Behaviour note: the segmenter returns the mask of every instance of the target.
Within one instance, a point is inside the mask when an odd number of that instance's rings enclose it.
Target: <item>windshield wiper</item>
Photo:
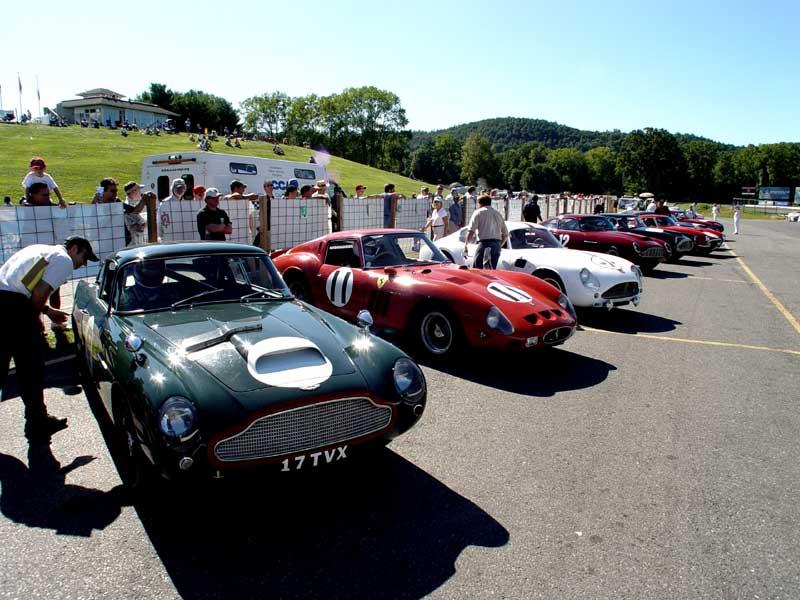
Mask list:
[[[171,304],[171,309],[174,309],[180,306],[189,304],[193,301],[206,296],[223,291],[223,288],[213,288],[215,289],[205,290],[201,292],[183,299],[177,301]]]
[[[266,289],[262,290],[257,290],[253,292],[240,297],[238,301],[246,301],[252,298],[260,296],[264,296],[270,299],[289,299],[280,292],[276,290]]]

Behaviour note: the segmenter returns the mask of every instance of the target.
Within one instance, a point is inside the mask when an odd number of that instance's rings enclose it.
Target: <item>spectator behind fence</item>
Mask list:
[[[298,199],[298,186],[290,181],[286,188],[284,193],[283,198],[292,200],[294,199]]]
[[[456,231],[463,225],[463,202],[459,195],[457,189],[453,188],[447,198],[449,204],[447,208],[449,220],[448,225],[445,231],[445,234]]]
[[[159,241],[165,239],[171,228],[171,213],[173,208],[170,202],[178,202],[183,199],[187,188],[185,181],[181,178],[174,178],[171,184],[171,193],[159,203],[157,211],[157,219],[159,230]],[[179,209],[176,205],[175,210]]]
[[[305,185],[300,188],[300,199],[310,200],[312,196],[314,188],[309,185]]]
[[[542,222],[541,208],[538,203],[538,196],[534,194],[523,207],[523,217],[524,221],[533,223]]]
[[[324,200],[326,204],[330,205],[330,199],[327,192],[327,183],[323,180],[318,180],[315,184],[312,191],[312,198],[315,198]]]
[[[151,196],[155,197],[154,192],[146,192],[143,196],[142,192],[143,186],[134,181],[129,181],[123,188],[127,198],[123,201],[124,221],[126,229],[125,233],[126,245],[139,244],[148,242],[147,233],[146,220],[142,213],[146,206],[146,199]]]
[[[71,277],[74,270],[86,265],[87,261],[97,261],[90,242],[83,237],[71,236],[65,240],[63,245],[33,244],[18,251],[0,266],[0,322],[3,334],[0,338],[0,391],[5,387],[10,360],[14,358],[17,381],[17,386],[25,408],[25,432],[29,439],[46,438],[67,426],[66,419],[58,419],[48,414],[44,399],[45,364],[40,331],[40,315],[45,314],[55,323],[66,323],[69,317],[66,312],[46,306],[47,298]]]
[[[442,199],[437,197],[433,202],[433,210],[431,215],[427,220],[425,224],[420,230],[424,232],[426,229],[431,228],[431,238],[435,241],[440,239],[446,235],[448,230],[448,222],[449,220],[448,211],[444,208]]]
[[[109,177],[101,180],[97,188],[94,196],[92,200],[92,204],[100,204],[122,202],[117,196],[118,192],[118,185],[115,179]]]
[[[30,172],[28,172],[22,181],[22,186],[24,190],[28,190],[34,183],[42,183],[46,184],[50,192],[54,192],[59,200],[59,205],[66,206],[66,203],[54,179],[46,171],[46,164],[43,158],[38,156],[33,156],[29,164]]]
[[[473,263],[473,268],[482,269],[486,268],[495,269],[499,261],[501,246],[505,244],[508,237],[508,231],[503,216],[491,206],[491,196],[483,195],[478,198],[479,208],[473,213],[468,226],[469,230],[465,239],[464,254],[468,252],[468,245],[473,236],[477,234],[478,244]]]
[[[657,201],[657,205],[654,211],[655,214],[666,215],[670,215],[671,212],[668,206],[666,206],[665,202],[662,198]]]
[[[365,195],[367,188],[362,184],[358,184],[355,188],[355,195],[354,197],[358,199],[363,199],[369,197]]]
[[[218,189],[211,187],[206,190],[205,195],[206,206],[197,213],[197,226],[200,237],[203,240],[226,241],[226,234],[232,234],[232,224],[230,219],[225,211],[219,208],[221,194]]]
[[[387,183],[384,187],[383,202],[383,224],[384,228],[389,228],[394,226],[394,219],[393,215],[396,215],[397,201],[406,197],[405,196],[396,192],[395,191],[395,185],[391,183]]]
[[[253,193],[247,194],[244,193],[247,186],[241,180],[233,180],[230,184],[230,193],[223,197],[224,200],[246,200],[253,201],[258,199],[258,194]]]

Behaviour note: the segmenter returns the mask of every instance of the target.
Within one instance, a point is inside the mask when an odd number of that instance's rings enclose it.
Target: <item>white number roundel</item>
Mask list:
[[[532,298],[529,294],[517,288],[505,284],[494,282],[487,286],[488,291],[492,294],[501,299],[510,302],[531,302]]]
[[[348,303],[352,295],[353,281],[353,273],[351,268],[343,267],[332,272],[328,277],[326,283],[326,293],[329,300],[335,307],[343,307]]]
[[[559,240],[563,246],[567,246],[570,240],[570,235],[568,234],[559,234]]]

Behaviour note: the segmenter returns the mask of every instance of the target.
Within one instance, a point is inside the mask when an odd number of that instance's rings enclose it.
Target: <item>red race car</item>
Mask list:
[[[296,297],[349,321],[364,320],[359,311],[369,310],[376,329],[384,333],[404,335],[426,355],[436,358],[448,357],[465,345],[477,348],[517,350],[560,345],[571,336],[576,326],[575,311],[569,299],[556,288],[526,273],[475,270],[453,264],[419,231],[382,229],[338,232],[302,244],[274,257],[275,264]]]
[[[699,226],[703,228],[711,229],[718,232],[724,232],[724,225],[717,221],[704,218],[700,215],[696,215],[695,217],[690,217],[688,212],[683,209],[670,207],[671,215],[680,223],[688,223],[692,226]]]
[[[692,237],[695,243],[694,254],[708,254],[721,246],[724,241],[724,235],[720,232],[715,230],[702,228],[686,223],[682,223],[676,220],[673,216],[653,213],[636,213],[645,224],[649,227],[655,227],[664,229],[668,231],[674,231]]]
[[[606,217],[598,215],[564,214],[546,221],[542,224],[552,231],[563,245],[571,249],[594,251],[620,256],[640,266],[643,272],[652,271],[659,263],[664,261],[667,255],[664,242],[656,239],[640,235],[616,231],[613,223]]]

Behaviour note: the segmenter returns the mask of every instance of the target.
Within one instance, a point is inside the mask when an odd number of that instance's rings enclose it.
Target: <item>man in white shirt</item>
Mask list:
[[[651,199],[645,210],[645,212],[650,213],[654,213],[657,207],[657,205],[655,201],[655,199]]]
[[[20,393],[24,404],[26,421],[25,432],[29,439],[48,437],[67,426],[66,419],[59,419],[48,415],[43,396],[45,368],[39,321],[40,314],[45,314],[55,323],[65,323],[69,317],[66,312],[47,306],[46,302],[50,295],[71,277],[73,270],[86,265],[87,261],[98,261],[89,241],[79,236],[71,236],[61,245],[36,245],[27,246],[10,257],[0,268],[0,326],[4,334],[0,337],[0,391],[5,387],[10,360],[14,359]]]
[[[170,202],[179,202],[182,200],[187,188],[185,181],[181,178],[175,178],[172,182],[170,195],[162,200],[159,204],[157,211],[157,219],[159,230],[159,241],[168,240],[171,227],[171,218],[172,206]]]
[[[478,244],[472,268],[481,269],[496,269],[500,256],[500,250],[508,238],[508,231],[503,216],[491,206],[491,196],[483,195],[478,198],[479,208],[473,213],[468,226],[469,230],[465,241],[464,252],[468,252],[468,245],[473,236],[477,233]]]

